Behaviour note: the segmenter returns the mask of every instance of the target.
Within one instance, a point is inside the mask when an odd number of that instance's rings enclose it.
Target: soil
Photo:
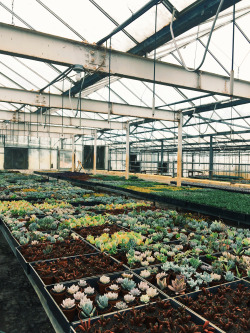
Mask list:
[[[37,295],[29,282],[18,261],[12,252],[1,232],[0,233],[0,279],[1,283],[0,304],[0,330],[7,333],[51,333],[55,332],[43,308]]]
[[[190,297],[186,297],[177,299],[182,303],[212,322],[225,331],[229,333],[237,333],[250,332],[250,323],[249,316],[250,312],[249,308],[250,304],[250,288],[239,283],[235,290],[230,287],[222,286],[217,289],[215,293],[210,293],[209,290],[203,290],[195,300]]]
[[[26,245],[22,246],[19,250],[23,255],[27,262],[50,259],[54,258],[67,257],[76,255],[92,253],[96,252],[96,250],[84,242],[80,240],[70,241],[69,240],[64,242],[49,243],[42,243],[35,245]],[[51,252],[47,253],[48,254],[44,253],[48,247],[51,247]]]
[[[114,224],[113,225],[107,223],[99,226],[85,227],[78,229],[79,228],[73,229],[73,230],[77,233],[84,238],[85,238],[90,235],[97,237],[103,234],[105,229],[109,229],[109,231],[107,233],[110,235],[114,234],[115,232],[122,231],[127,231],[122,228]]]
[[[108,319],[103,318],[93,324],[88,332],[93,333],[100,327],[108,332],[118,333],[141,332],[171,332],[175,333],[184,332],[204,332],[202,326],[196,326],[194,322],[191,320],[191,316],[188,315],[183,308],[174,309],[170,304],[170,302],[159,302],[158,305],[149,305],[140,310],[131,310],[121,314],[117,313]],[[76,328],[76,332],[82,332],[80,329]],[[161,330],[157,330],[157,326],[160,328],[162,324]],[[155,325],[155,330],[151,327]],[[195,325],[197,329],[194,329]],[[193,327],[193,330],[190,328]]]
[[[59,259],[51,261],[46,261],[40,262],[34,265],[34,268],[41,277],[45,284],[51,284],[63,281],[67,281],[71,280],[80,279],[84,277],[98,276],[104,273],[111,273],[125,270],[122,264],[116,262],[109,257],[103,254],[95,254],[97,255],[85,256],[79,256],[75,258]],[[51,276],[51,281],[46,281],[45,279]]]

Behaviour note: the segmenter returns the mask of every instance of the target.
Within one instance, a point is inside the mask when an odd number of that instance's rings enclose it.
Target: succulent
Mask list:
[[[178,275],[175,280],[172,281],[172,286],[170,285],[167,287],[171,290],[175,292],[175,294],[183,294],[185,293],[186,285],[185,281],[185,277],[181,275]]]
[[[95,289],[91,287],[88,287],[84,289],[84,292],[88,295],[93,295],[95,293]]]
[[[224,274],[225,280],[230,282],[234,280],[235,278],[234,274],[230,271],[227,271],[225,275]]]
[[[121,274],[123,278],[133,279],[131,278],[133,278],[133,274],[130,274],[125,272]]]
[[[108,277],[104,275],[100,277],[100,282],[104,284],[108,284],[110,281],[110,277]]]
[[[136,298],[132,295],[130,294],[128,294],[124,296],[124,299],[126,303],[130,303],[134,301],[135,299]]]
[[[151,298],[147,295],[143,295],[140,297],[140,301],[143,303],[149,303],[150,299]]]
[[[210,275],[212,279],[212,280],[217,281],[219,281],[221,279],[221,275],[215,273],[211,273]]]
[[[79,291],[79,286],[78,285],[74,285],[73,283],[73,285],[67,288],[67,291],[68,293],[73,295],[75,293]]]
[[[151,287],[147,289],[146,294],[151,298],[152,298],[158,295],[158,291],[154,288]]]
[[[146,259],[145,261],[141,261],[141,265],[145,267],[145,266],[149,266],[149,263]]]
[[[130,290],[129,294],[133,295],[134,296],[138,296],[142,293],[141,292],[138,288],[132,288],[134,289]]]
[[[52,289],[52,291],[56,293],[60,293],[64,291],[65,290],[65,286],[62,284],[56,284]]]
[[[132,289],[136,287],[136,283],[134,281],[127,278],[125,278],[121,284],[122,288],[130,291]]]
[[[103,295],[106,296],[107,296],[109,300],[116,300],[118,297],[118,293],[110,292],[107,293]]]
[[[161,290],[165,289],[167,286],[166,277],[163,278],[159,277],[157,279],[157,284]]]
[[[78,301],[79,301],[83,298],[85,297],[83,296],[87,296],[85,294],[79,291],[77,292],[73,295],[75,300]]]
[[[105,295],[101,296],[99,296],[99,297],[96,302],[97,302],[98,305],[101,310],[102,310],[108,307],[108,302],[109,300],[107,296]]]
[[[125,302],[121,301],[119,302],[117,302],[116,305],[115,305],[118,310],[122,310],[128,308],[128,306]]]
[[[144,291],[146,291],[149,287],[148,283],[146,282],[141,281],[138,285],[139,289],[140,289]]]
[[[93,302],[90,300],[83,302],[82,301],[80,302],[81,314],[84,318],[88,318],[93,316],[96,309],[93,305]]]
[[[119,286],[117,284],[113,284],[109,286],[109,289],[112,290],[119,290]]]
[[[79,279],[78,285],[81,287],[86,287],[87,286],[87,282],[86,281],[81,279],[80,281]]]
[[[75,305],[75,300],[70,298],[66,298],[68,299],[64,299],[61,305],[64,309],[70,309],[74,307]]]
[[[141,270],[140,276],[143,278],[148,278],[151,274],[152,273],[148,270],[143,270],[142,272]]]
[[[123,282],[124,278],[117,278],[116,282],[120,284]]]

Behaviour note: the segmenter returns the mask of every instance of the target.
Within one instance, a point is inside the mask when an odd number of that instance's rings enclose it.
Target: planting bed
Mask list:
[[[179,213],[174,210],[159,209],[147,202],[124,199],[123,197],[105,195],[73,186],[66,181],[52,182],[41,182],[33,176],[29,178],[11,174],[2,176],[2,197],[12,200],[0,201],[1,227],[21,264],[32,280],[37,289],[47,300],[50,311],[56,317],[62,328],[61,332],[122,332],[219,332],[219,328],[228,332],[249,332],[249,326],[250,233],[250,229],[228,226],[221,221],[213,221],[190,214]],[[226,299],[232,305],[217,304],[221,299],[226,304],[223,293],[230,294]],[[227,287],[228,283],[232,283],[233,292]],[[203,301],[206,297],[208,306],[204,307]],[[184,301],[187,309],[180,307]],[[238,318],[240,312],[242,317]]]

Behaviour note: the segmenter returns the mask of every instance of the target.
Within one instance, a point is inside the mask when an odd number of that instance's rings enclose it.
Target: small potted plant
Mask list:
[[[74,293],[73,297],[74,297],[76,303],[79,304],[82,298],[86,296],[83,292],[79,291],[75,293]]]
[[[88,282],[87,284],[86,280],[81,279],[80,281],[79,279],[78,285],[81,289],[82,290],[87,287],[88,287]]]
[[[75,300],[70,298],[65,298],[61,304],[61,307],[63,312],[67,319],[71,322],[73,321],[76,313],[76,307]]]
[[[73,285],[75,284],[71,285],[71,286],[67,288],[67,293],[69,296],[73,296],[75,293],[79,291],[79,286],[77,285]]]
[[[94,316],[96,309],[97,308],[93,306],[93,301],[89,300],[85,298],[81,300],[79,306],[80,312],[79,317],[84,319],[89,318]]]
[[[128,306],[131,306],[129,307],[137,305],[136,299],[135,296],[134,296],[131,294],[128,294],[124,295],[124,300]]]
[[[119,293],[121,289],[118,284],[113,284],[109,285],[108,288],[107,286],[105,290],[107,291],[105,292],[115,292],[119,294]]]
[[[117,292],[107,292],[109,293],[105,293],[104,296],[107,296],[110,304],[113,306],[117,303],[118,296],[119,296]]]
[[[133,280],[126,278],[122,281],[121,285],[122,289],[121,288],[121,292],[123,296],[129,293],[129,291],[136,287],[136,283]]]
[[[56,284],[50,291],[50,292],[54,299],[57,304],[61,304],[63,300],[66,293],[66,289],[64,285],[63,287],[63,284]]]
[[[110,284],[110,277],[103,275],[103,277],[102,275],[97,283],[99,288],[99,292],[102,294],[106,293],[105,292],[105,290]]]
[[[89,299],[93,301],[94,301],[96,297],[96,293],[95,289],[89,286],[90,287],[85,288],[84,291],[84,292]]]
[[[96,301],[98,306],[98,313],[99,315],[102,314],[110,312],[112,308],[111,304],[109,304],[109,300],[107,296],[105,295],[101,296],[100,295]]]

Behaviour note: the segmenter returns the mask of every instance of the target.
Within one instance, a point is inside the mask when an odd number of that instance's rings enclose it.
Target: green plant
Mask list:
[[[102,310],[108,307],[108,300],[109,300],[107,296],[105,295],[101,296],[99,296],[98,300],[97,298],[97,303],[100,309]]]

